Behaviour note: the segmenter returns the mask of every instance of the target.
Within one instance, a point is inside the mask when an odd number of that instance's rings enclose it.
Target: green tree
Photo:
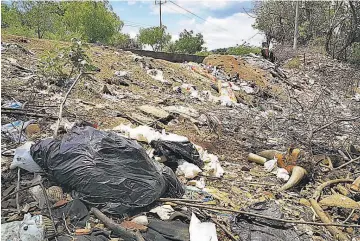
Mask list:
[[[91,43],[99,42],[104,43],[111,43],[115,35],[119,33],[123,25],[123,23],[115,13],[111,11],[106,2],[96,2],[92,1],[88,2],[62,2],[65,10],[64,18],[64,22],[66,26],[66,31],[79,34],[81,35],[83,39]]]
[[[193,30],[187,31],[189,30],[184,29],[184,31],[180,33],[179,38],[180,39],[175,41],[175,48],[177,52],[184,53],[193,54],[197,52],[202,50],[202,45],[205,43],[203,37],[202,33],[194,34]]]
[[[154,52],[155,51],[159,51],[161,50],[163,46],[165,46],[169,43],[171,39],[171,35],[166,32],[166,27],[161,27],[163,28],[157,27],[151,27],[149,28],[141,28],[137,37],[138,40],[141,44],[146,45],[150,45]]]

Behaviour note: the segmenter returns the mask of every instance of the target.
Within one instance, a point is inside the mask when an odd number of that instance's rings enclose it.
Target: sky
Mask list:
[[[200,1],[180,0],[166,0],[166,3],[162,4],[162,24],[167,26],[167,30],[172,36],[173,41],[179,39],[179,33],[185,29],[192,30],[196,33],[200,32],[204,35],[205,45],[209,50],[234,46],[246,42],[255,46],[260,46],[264,36],[256,30],[251,27],[255,19],[247,14],[251,9],[254,4],[250,1],[244,1],[204,0]],[[159,5],[155,5],[155,0],[149,1],[130,0],[128,1],[110,1],[114,11],[125,24],[121,32],[128,33],[132,37],[136,36],[140,28],[145,28],[155,26],[159,26]],[[199,18],[189,13],[190,11],[200,17]]]

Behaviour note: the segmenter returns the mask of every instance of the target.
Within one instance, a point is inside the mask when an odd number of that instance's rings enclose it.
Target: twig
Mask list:
[[[66,214],[62,213],[64,224],[66,229],[71,236],[72,233],[68,227],[66,221],[65,215]]]
[[[332,180],[322,183],[315,191],[313,195],[313,198],[316,202],[320,196],[323,189],[328,186],[333,184],[347,182],[352,182],[355,180],[349,179],[336,179]]]
[[[360,156],[347,162],[335,168],[334,169],[334,170],[339,169],[343,167],[356,161],[360,159]]]
[[[18,170],[17,175],[18,175],[17,182],[17,186],[16,191],[17,189],[16,196],[16,204],[18,213],[20,213],[21,209],[20,211],[19,197],[19,193],[18,192],[20,188],[20,172],[21,170],[18,166]]]
[[[52,222],[52,226],[55,232],[55,240],[57,241],[57,234],[58,236],[57,230],[55,226],[55,222],[53,217],[52,215],[50,203],[45,187],[44,187],[42,182],[39,183],[42,189],[45,199],[47,207],[49,212],[49,216],[50,216]]]
[[[352,121],[356,120],[360,118],[360,116],[356,116],[358,117],[344,119],[340,119],[336,120],[324,125],[323,126],[316,129],[311,133],[313,134],[319,131],[328,127],[333,124],[337,123],[338,122],[348,121]]]
[[[57,135],[60,124],[62,117],[63,108],[66,101],[71,91],[74,87],[82,75],[82,71],[80,71],[80,72],[76,78],[73,83],[70,87],[63,100],[61,104],[60,105],[58,119],[56,125],[56,127],[54,133],[54,137],[58,136]]]
[[[91,211],[104,225],[110,229],[115,233],[119,234],[121,238],[125,240],[126,241],[134,241],[132,240],[140,241],[144,241],[143,237],[141,236],[139,232],[134,232],[123,227],[113,221],[100,211],[99,209],[95,208],[91,208]]]
[[[210,214],[203,210],[203,214],[204,213],[209,217],[210,217],[212,221],[222,229],[233,241],[237,241],[240,240],[236,238],[229,230],[214,218],[213,217],[212,218]],[[241,237],[240,239],[241,240]]]
[[[257,217],[286,223],[301,224],[305,224],[319,226],[332,226],[351,227],[355,227],[360,228],[360,225],[332,223],[326,223],[312,222],[296,220],[292,220],[276,218],[271,217],[258,214],[244,211],[237,210],[226,208],[207,206],[209,205],[196,204],[174,201],[175,204],[183,205],[188,206],[207,209],[220,211],[231,212],[245,215]]]
[[[351,217],[355,211],[355,209],[352,209],[351,213],[349,215],[343,222],[344,223],[346,223]]]

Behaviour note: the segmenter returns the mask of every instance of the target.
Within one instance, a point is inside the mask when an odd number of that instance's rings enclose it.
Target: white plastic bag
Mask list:
[[[218,241],[217,236],[215,223],[205,222],[201,223],[201,222],[196,216],[193,212],[192,215],[189,228],[190,237],[190,241]]]
[[[36,215],[32,217],[28,212],[24,217],[23,221],[16,221],[8,223],[1,224],[1,240],[12,241],[19,241],[17,240],[26,241],[41,241],[45,240],[45,232],[42,215]]]
[[[176,173],[178,175],[184,175],[186,179],[191,179],[195,178],[198,174],[202,172],[202,170],[197,166],[193,164],[188,162],[185,162],[178,166]]]
[[[31,146],[35,142],[26,142],[25,144],[19,147],[15,150],[15,154],[12,162],[10,166],[10,169],[14,169],[18,167],[19,167],[30,172],[41,172],[43,171],[39,165],[34,161],[30,154],[30,150]]]
[[[163,206],[159,206],[150,210],[151,213],[155,213],[163,220],[168,220],[170,217],[175,211],[170,205],[161,205]]]

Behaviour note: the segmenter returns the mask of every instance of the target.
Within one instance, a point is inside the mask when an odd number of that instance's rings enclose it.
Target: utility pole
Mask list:
[[[155,0],[155,5],[159,5],[159,9],[160,21],[160,28],[162,28],[162,4],[165,4],[166,2],[166,0]]]
[[[166,0],[155,0],[155,5],[159,4],[159,8],[160,24],[160,28],[163,33],[162,18],[162,7],[161,9],[162,4],[165,4],[166,2]],[[160,43],[160,52],[162,49],[162,43]]]
[[[298,29],[298,23],[299,7],[299,1],[296,1],[296,8],[295,23],[294,38],[293,49],[296,50],[297,46]]]

